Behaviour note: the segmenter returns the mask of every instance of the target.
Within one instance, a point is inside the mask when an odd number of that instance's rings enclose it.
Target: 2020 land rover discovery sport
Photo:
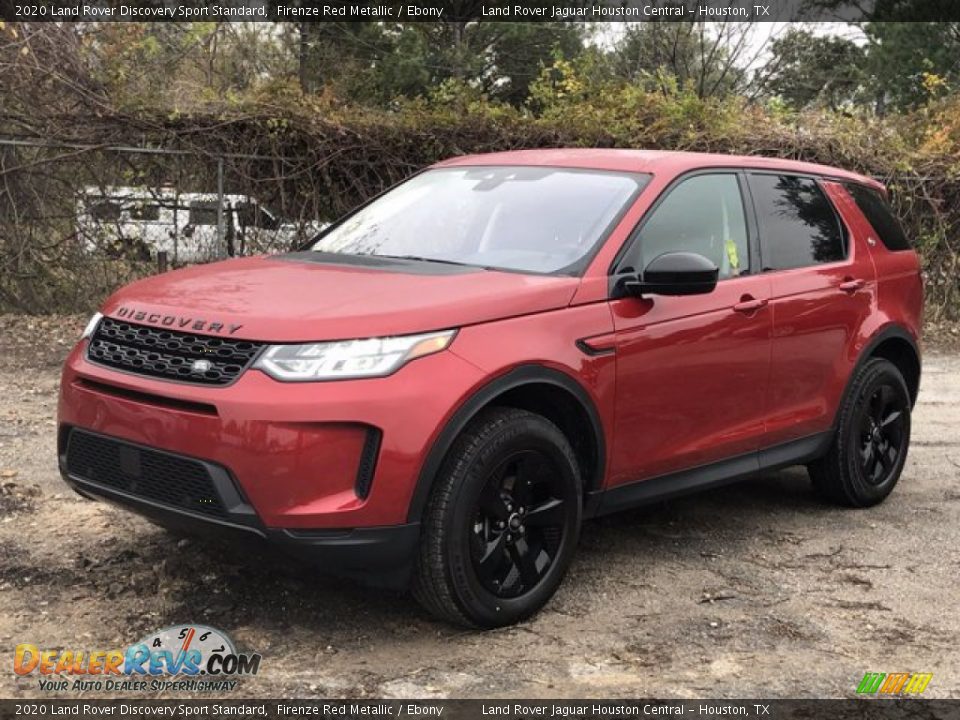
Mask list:
[[[59,409],[59,456],[63,477],[80,493],[121,503],[162,523],[262,538],[306,554],[329,569],[395,586],[409,586],[428,609],[450,621],[488,628],[531,615],[553,595],[571,560],[583,519],[730,480],[760,470],[805,463],[820,495],[858,508],[882,501],[896,485],[905,461],[920,375],[919,336],[923,291],[917,262],[877,182],[842,170],[783,160],[679,153],[548,149],[456,158],[418,174],[329,227],[304,251],[192,267],[133,283],[110,297],[65,363]]]

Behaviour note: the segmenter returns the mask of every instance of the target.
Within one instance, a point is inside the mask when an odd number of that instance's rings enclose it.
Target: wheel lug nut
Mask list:
[[[521,506],[518,510],[518,513],[522,515],[525,514],[525,508]]]
[[[512,512],[513,508],[511,504],[508,503],[506,507],[506,508],[508,512]]]
[[[523,533],[525,533],[525,526],[521,525],[519,528],[519,532],[522,534]]]

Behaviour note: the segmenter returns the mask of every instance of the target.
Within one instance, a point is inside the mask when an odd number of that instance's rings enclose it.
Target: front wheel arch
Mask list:
[[[564,398],[567,407],[578,413],[590,430],[584,457],[588,454],[591,460],[581,464],[584,492],[596,491],[601,487],[605,473],[606,445],[603,425],[595,404],[586,389],[573,377],[563,372],[541,365],[530,364],[517,367],[486,384],[462,403],[437,436],[419,473],[408,511],[407,522],[420,522],[434,482],[443,462],[457,438],[472,420],[485,408],[502,404],[542,414],[561,428],[576,449],[576,438],[571,438],[563,423],[527,403],[518,400],[525,391],[532,395],[537,386],[542,386]]]

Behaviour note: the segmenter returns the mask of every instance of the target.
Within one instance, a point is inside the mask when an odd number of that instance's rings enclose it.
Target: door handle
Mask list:
[[[839,286],[840,290],[847,293],[852,294],[864,288],[867,283],[862,279],[846,278]]]
[[[768,300],[764,299],[756,299],[749,295],[746,295],[741,298],[741,301],[733,306],[734,311],[747,314],[755,312],[763,308],[768,304]]]

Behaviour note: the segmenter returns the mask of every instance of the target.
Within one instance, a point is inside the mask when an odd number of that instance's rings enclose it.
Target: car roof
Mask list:
[[[837,168],[808,162],[768,157],[651,150],[584,148],[521,150],[460,156],[437,163],[434,167],[505,165],[538,166],[665,174],[673,177],[692,170],[715,168],[743,168],[787,172],[852,181],[883,189],[882,184],[872,178]]]

